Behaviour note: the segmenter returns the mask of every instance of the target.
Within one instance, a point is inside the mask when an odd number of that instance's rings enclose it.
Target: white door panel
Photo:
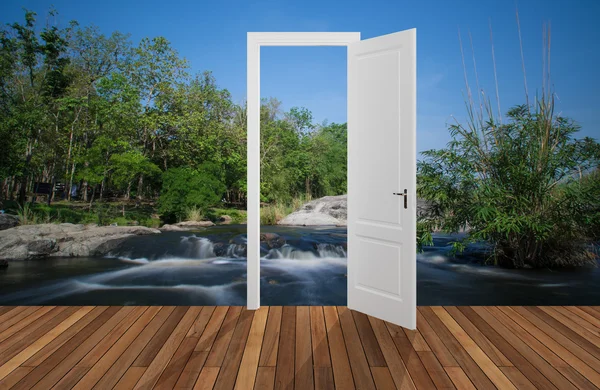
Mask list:
[[[416,30],[413,29],[353,43],[348,46],[348,201],[348,307],[411,329],[416,328],[416,137]]]

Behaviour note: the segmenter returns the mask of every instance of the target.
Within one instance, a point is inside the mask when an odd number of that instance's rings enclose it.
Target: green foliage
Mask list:
[[[217,205],[219,203],[226,188],[219,178],[219,168],[211,164],[205,163],[197,169],[185,168],[173,168],[169,169],[163,173],[163,185],[159,201],[159,211],[165,220],[169,221],[183,219],[190,208],[195,208],[202,211],[209,207]]]
[[[421,219],[430,229],[437,228],[451,233],[465,228],[468,232],[467,239],[455,246],[460,252],[468,242],[489,241],[493,248],[489,261],[511,267],[550,267],[595,264],[594,256],[590,253],[588,245],[600,239],[600,185],[598,169],[600,158],[600,145],[591,138],[578,139],[574,137],[579,128],[572,120],[554,115],[554,100],[550,93],[537,99],[535,107],[519,106],[509,110],[505,124],[495,120],[487,103],[488,118],[473,112],[468,105],[469,121],[466,127],[460,124],[450,126],[452,140],[445,149],[426,151],[424,160],[418,163],[418,195],[432,203],[432,207]]]

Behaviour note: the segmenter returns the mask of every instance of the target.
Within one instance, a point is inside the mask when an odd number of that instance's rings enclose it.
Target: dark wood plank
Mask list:
[[[201,311],[201,307],[196,306],[189,308],[181,320],[177,325],[171,334],[150,364],[147,369],[137,383],[134,389],[149,389],[153,388],[177,350],[191,327],[194,323]]]
[[[193,352],[198,340],[198,337],[185,337],[162,373],[153,389],[174,389],[177,382]]]
[[[470,380],[478,389],[496,389],[490,380],[461,345],[454,337],[432,310],[430,307],[419,307],[418,309],[431,327],[442,341],[448,350]]]
[[[310,310],[308,306],[298,306],[296,309],[296,335],[295,339],[296,343],[295,350],[295,389],[314,389],[312,345],[311,339],[310,316]]]
[[[418,351],[417,353],[424,366],[432,380],[434,384],[436,389],[454,389],[455,387],[444,369],[439,362],[435,355],[432,351]]]
[[[136,384],[147,369],[146,367],[129,367],[125,373],[120,379],[113,389],[114,390],[130,390],[134,388]]]
[[[563,309],[565,309],[573,313],[591,325],[592,325],[592,329],[596,331],[596,332],[600,332],[600,319],[596,318],[596,316],[591,315],[587,312],[578,307],[572,306],[564,306]]]
[[[34,367],[38,366],[66,343],[81,332],[86,327],[108,309],[107,305],[95,308],[89,313],[76,323],[70,327],[58,337],[37,353],[21,365],[26,366]]]
[[[558,372],[558,371],[542,358],[531,348],[526,344],[522,340],[503,324],[485,307],[472,307],[471,309],[487,322],[493,328],[505,338],[511,345],[543,374],[551,383],[541,388],[551,388],[556,387],[560,389],[575,389],[574,385]],[[537,387],[541,387],[536,384],[535,379],[527,374],[519,366],[515,364]]]
[[[314,367],[314,372],[315,388],[321,390],[321,389],[326,390],[334,390],[334,382],[333,371],[332,367]]]
[[[221,367],[209,367],[205,366],[202,370],[194,387],[194,390],[212,390],[213,388],[219,372]]]
[[[0,322],[0,332],[4,332],[5,330],[27,318],[27,317],[43,307],[39,306],[31,306],[29,307],[24,307],[18,312],[14,313],[7,313],[0,318],[3,322]]]
[[[269,308],[268,316],[259,363],[259,366],[268,366],[275,367],[277,362],[277,353],[278,349],[282,314],[282,306],[273,306]]]
[[[445,345],[433,329],[419,310],[417,310],[417,328],[435,354],[438,360],[443,367],[459,367],[458,363]]]
[[[91,351],[121,323],[128,320],[130,316],[142,314],[133,307],[122,307],[114,313],[112,309],[102,318],[107,320],[103,323],[94,322],[87,328],[84,328],[93,333],[84,339],[74,338],[73,344],[70,342],[48,358],[29,375],[24,378],[24,381],[19,382],[16,388],[29,389],[32,384],[34,389],[46,390],[51,388],[59,381],[85,356]],[[18,386],[23,384],[23,388]]]
[[[480,330],[475,326],[455,307],[450,306],[445,308],[450,314],[459,324],[476,343],[487,355],[492,360],[496,366],[513,366],[512,362],[501,353],[494,344],[490,342]]]
[[[368,317],[363,313],[352,310],[353,317],[359,334],[364,351],[370,366],[373,367],[385,367],[386,365],[385,359],[382,353],[379,345],[371,327]]]
[[[194,351],[203,351],[208,352],[210,351],[224,320],[226,315],[229,310],[229,306],[218,306],[214,311],[204,331],[201,336],[197,345]]]
[[[103,389],[112,388],[128,370],[140,353],[154,336],[158,330],[171,314],[175,307],[164,307],[152,318],[150,322],[136,338],[126,349],[108,371],[102,377],[95,387],[99,389]],[[131,376],[134,373],[144,372],[146,370],[133,370]]]
[[[536,388],[520,371],[517,367],[504,366],[506,367],[499,367],[503,372],[513,383],[518,389],[529,390],[535,390]]]
[[[294,389],[295,350],[295,336],[296,310],[295,306],[287,306],[283,307],[279,341],[277,358],[277,362],[275,378],[275,384],[274,388],[278,390],[286,389]]]
[[[208,355],[208,352],[202,351],[193,351],[176,384],[174,389],[193,389],[194,385],[196,382],[204,366],[204,364]]]
[[[275,367],[271,366],[265,366],[261,367],[258,367],[255,383],[253,389],[256,390],[270,390],[274,389],[275,373]]]
[[[100,380],[140,334],[143,330],[159,312],[162,307],[149,307],[127,330],[110,348],[90,369],[82,379],[77,384],[74,388],[76,390],[88,390],[94,388],[107,388],[105,387],[95,387]],[[120,377],[120,376],[113,381],[113,385]]]
[[[326,306],[324,309],[324,314],[330,350],[335,387],[338,388],[351,389],[355,389],[352,373],[343,335],[336,308],[331,306]]]
[[[310,324],[313,360],[313,364],[315,368],[324,367],[331,367],[331,360],[329,350],[329,346],[323,310],[323,306],[310,306]]]
[[[375,383],[378,390],[391,390],[396,389],[394,382],[388,367],[375,366],[370,368]]]
[[[375,384],[372,377],[366,357],[351,311],[346,307],[337,307],[339,319],[343,334],[355,384],[358,389],[375,389]]]
[[[528,332],[516,322],[518,314],[514,313],[515,319],[506,315],[501,310],[496,307],[489,307],[488,309],[495,317],[499,321],[510,329],[524,342],[541,356],[563,376],[578,388],[591,390],[596,388],[591,382],[575,370],[572,370],[565,361],[537,339],[532,334]]]
[[[13,388],[18,382],[32,371],[35,367],[27,367],[21,366],[17,368],[6,377],[2,380],[0,380],[0,390],[7,390]]]
[[[232,338],[239,318],[242,311],[242,307],[236,306],[231,306],[228,311],[215,339],[206,362],[205,361],[205,366],[221,366],[228,348],[230,342]]]
[[[414,389],[416,388],[415,384],[408,371],[397,349],[384,321],[369,316],[368,317],[375,335],[377,339],[396,387],[399,389]]]
[[[255,312],[242,307],[241,313],[226,354],[223,360],[219,374],[215,383],[214,390],[220,390],[231,389],[234,387],[241,361],[249,334]]]
[[[559,332],[568,338],[598,360],[600,360],[600,348],[596,347],[586,339],[559,321],[542,310],[538,307],[524,307],[546,323],[548,328],[551,328]]]
[[[189,331],[186,337],[194,337],[199,339],[202,335],[215,310],[215,306],[203,306],[201,312],[196,321],[192,326]]]
[[[175,308],[157,332],[151,339],[138,356],[132,365],[138,367],[148,367],[171,334],[181,320],[189,309],[190,308],[186,306]]]
[[[64,307],[46,306],[48,307],[43,307],[37,310],[30,315],[1,332],[0,333],[0,351],[5,350],[10,343],[15,337],[23,334],[31,328],[30,324],[33,323],[32,327],[49,320],[68,307]],[[25,332],[19,332],[24,328]],[[10,338],[10,340],[6,339]]]
[[[488,323],[470,307],[459,307],[459,309],[499,350],[537,387],[541,389],[554,389],[557,387],[546,378],[527,357],[537,355],[533,350],[526,346],[522,346],[518,338],[514,337],[507,328],[498,323],[493,327]],[[516,341],[517,345],[512,344]]]
[[[253,388],[255,383],[262,345],[269,311],[269,307],[261,307],[255,311],[247,340],[239,368],[235,385],[235,389],[245,390]]]
[[[414,350],[413,345],[407,337],[402,328],[396,325],[385,322],[393,341],[417,389],[431,389],[435,387],[429,375],[416,351]]]

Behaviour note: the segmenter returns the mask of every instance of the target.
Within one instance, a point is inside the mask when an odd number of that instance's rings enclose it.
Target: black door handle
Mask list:
[[[407,209],[407,188],[406,190],[405,188],[403,193],[393,193],[393,195],[397,195],[405,197],[404,198],[404,208]]]

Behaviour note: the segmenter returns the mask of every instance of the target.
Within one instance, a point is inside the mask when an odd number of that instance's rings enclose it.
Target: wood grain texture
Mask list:
[[[0,389],[196,389],[280,389],[301,390],[308,389],[598,389],[600,384],[600,307],[581,306],[531,307],[418,307],[416,330],[408,330],[344,307],[301,306],[263,307],[254,312],[238,306],[176,307],[49,307],[0,307],[0,365]]]

